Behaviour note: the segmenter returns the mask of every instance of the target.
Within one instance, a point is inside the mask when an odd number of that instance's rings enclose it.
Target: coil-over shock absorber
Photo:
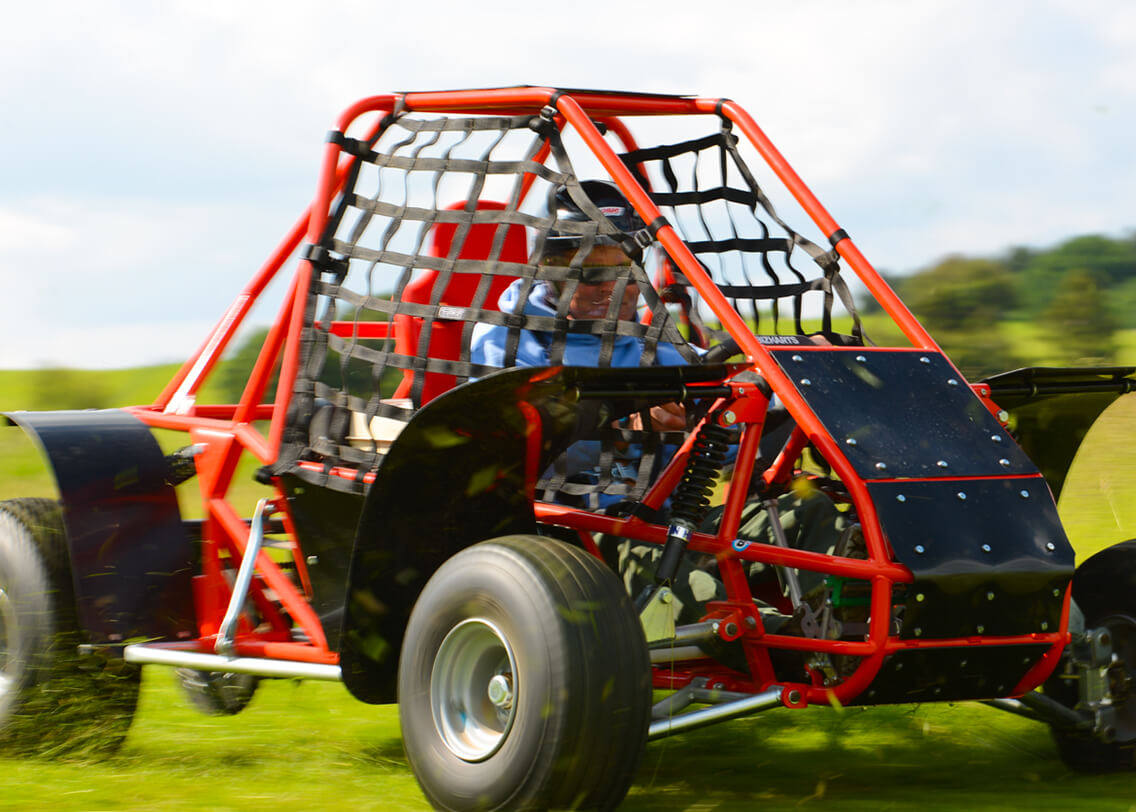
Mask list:
[[[673,581],[691,535],[698,527],[709,508],[714,482],[725,464],[731,437],[731,431],[717,423],[718,412],[713,412],[701,425],[693,442],[686,469],[671,498],[671,518],[663,553],[655,574],[656,583],[661,584]]]

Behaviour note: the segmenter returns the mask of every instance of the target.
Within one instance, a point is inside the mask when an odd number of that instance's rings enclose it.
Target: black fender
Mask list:
[[[41,449],[55,479],[62,508],[79,622],[90,644],[113,646],[139,639],[185,639],[197,636],[191,581],[195,570],[192,547],[183,527],[174,488],[166,482],[169,464],[148,427],[128,412],[114,409],[93,411],[9,412],[3,416],[29,434]]]
[[[1136,614],[1136,540],[1129,540],[1108,547],[1091,556],[1077,567],[1073,580],[1072,597],[1082,611],[1087,621],[1100,619],[1102,615],[1122,610]]]
[[[1023,449],[1042,472],[1056,499],[1060,494],[1070,466],[1089,429],[1105,409],[1122,394],[1136,390],[1135,367],[1035,368],[1018,369],[989,377],[981,381],[990,387],[991,399],[1011,415],[1014,435]]]
[[[398,660],[404,631],[412,608],[427,580],[448,557],[477,542],[505,535],[535,533],[533,488],[542,471],[574,440],[647,403],[684,399],[686,383],[721,380],[740,367],[711,364],[698,366],[603,369],[572,367],[506,369],[450,391],[421,408],[391,445],[366,496],[357,531],[349,574],[340,653],[343,682],[355,697],[370,703],[395,702]]]

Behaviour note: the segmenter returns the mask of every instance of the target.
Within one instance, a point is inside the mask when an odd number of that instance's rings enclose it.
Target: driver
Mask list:
[[[646,348],[643,337],[616,334],[605,362],[604,337],[586,332],[567,332],[559,345],[552,333],[522,329],[515,349],[509,349],[509,327],[479,323],[471,333],[471,359],[474,363],[498,367],[563,365],[584,366],[637,367],[643,365]],[[565,315],[570,320],[603,320],[636,321],[640,290],[631,272],[634,259],[614,236],[596,234],[589,253],[579,261],[579,279],[571,289]],[[545,278],[532,284],[524,303],[520,303],[525,280],[515,280],[503,293],[498,304],[502,312],[534,317],[556,318],[572,282]],[[598,179],[581,181],[580,189],[616,229],[628,235],[645,229],[644,223],[615,185]],[[580,234],[552,229],[546,237],[541,254],[534,260],[545,269],[571,267],[584,241]],[[566,223],[592,221],[575,200],[567,186],[557,187],[552,199],[557,222]],[[668,403],[650,409],[651,428],[660,431],[686,429],[685,411],[680,403]],[[655,365],[686,365],[689,361],[669,342],[655,344]],[[638,414],[631,418],[633,428],[643,428]]]

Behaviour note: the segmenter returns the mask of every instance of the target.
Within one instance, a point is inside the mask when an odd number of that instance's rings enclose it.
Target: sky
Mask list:
[[[1136,5],[1125,0],[870,1],[835,0],[615,3],[586,0],[560,5],[500,0],[450,2],[166,0],[61,1],[8,7],[0,40],[0,369],[40,367],[115,368],[182,360],[193,352],[312,199],[324,137],[341,111],[360,97],[393,91],[533,84],[731,97],[747,109],[877,269],[911,273],[951,254],[992,256],[1016,245],[1043,249],[1084,233],[1124,236],[1136,229]],[[274,308],[253,313],[262,324],[270,321]]]

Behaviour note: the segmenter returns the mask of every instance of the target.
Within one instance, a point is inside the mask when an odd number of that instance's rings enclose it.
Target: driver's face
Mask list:
[[[568,307],[568,317],[574,319],[601,319],[607,317],[611,299],[614,294],[617,283],[616,279],[597,283],[578,283]],[[594,247],[583,262],[583,267],[631,267],[632,261],[618,245],[599,245]],[[633,281],[628,281],[624,289],[617,318],[621,320],[633,320],[639,298],[639,289]]]

